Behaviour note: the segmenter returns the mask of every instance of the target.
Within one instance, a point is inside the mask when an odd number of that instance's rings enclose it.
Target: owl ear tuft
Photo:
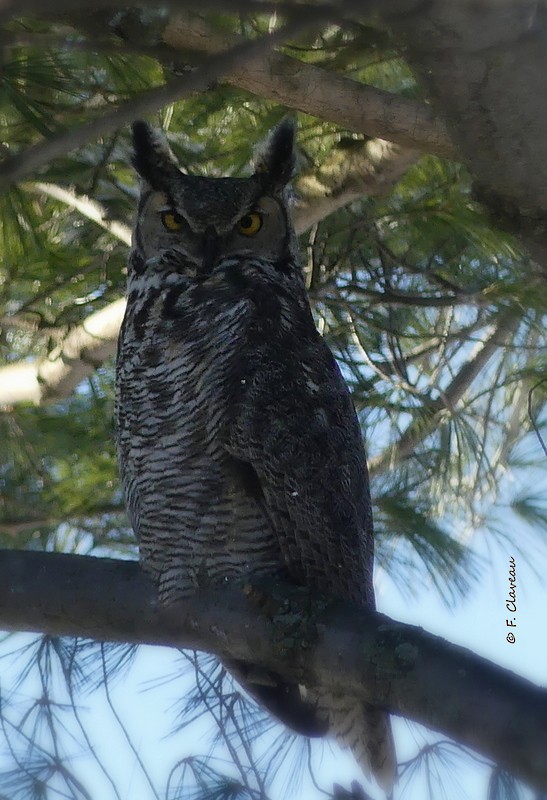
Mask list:
[[[295,171],[296,159],[295,143],[296,129],[295,121],[290,118],[285,118],[272,130],[266,140],[258,145],[255,150],[253,162],[256,174],[262,177],[275,186],[282,187],[291,179]]]
[[[170,148],[166,138],[163,133],[144,121],[135,121],[132,126],[134,152],[132,162],[139,175],[147,181],[154,190],[161,190],[174,174],[179,175],[180,171],[175,157]]]

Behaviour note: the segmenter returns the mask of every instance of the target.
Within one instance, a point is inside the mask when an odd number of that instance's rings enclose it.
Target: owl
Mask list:
[[[160,603],[167,606],[209,584],[274,578],[373,609],[373,528],[366,461],[360,428],[349,393],[333,355],[315,327],[299,262],[297,237],[291,219],[290,182],[295,166],[295,125],[286,118],[255,151],[253,173],[247,178],[212,178],[182,173],[163,135],[144,122],[133,123],[134,165],[141,179],[141,192],[128,269],[127,308],[119,339],[116,394],[117,446],[122,484],[130,520],[138,538],[141,563],[156,583]],[[395,761],[389,718],[383,709],[315,687],[289,685],[276,676],[253,683],[251,665],[229,662],[227,666],[257,700],[291,729],[306,736],[332,735],[351,748],[361,766],[388,791],[394,779]]]

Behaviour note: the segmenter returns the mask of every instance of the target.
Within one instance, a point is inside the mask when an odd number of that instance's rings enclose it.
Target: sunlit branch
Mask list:
[[[359,152],[346,153],[337,151],[322,163],[316,173],[304,176],[296,181],[298,203],[295,212],[295,222],[298,233],[302,233],[343,207],[365,196],[383,197],[389,192],[421,154],[413,150],[395,145],[380,138],[365,143]]]
[[[39,404],[45,400],[52,400],[67,397],[82,380],[90,375],[108,358],[115,354],[117,337],[125,309],[125,299],[120,299],[87,317],[83,323],[70,331],[60,346],[54,349],[44,360],[32,362],[22,362],[2,367],[0,371],[0,405],[7,407],[23,402]]]
[[[78,195],[72,191],[51,183],[37,182],[35,183],[26,183],[22,186],[26,191],[37,194],[45,194],[76,210],[83,216],[96,223],[107,231],[114,237],[130,247],[131,244],[131,229],[123,223],[113,220],[109,220],[106,209],[99,203],[83,195]]]

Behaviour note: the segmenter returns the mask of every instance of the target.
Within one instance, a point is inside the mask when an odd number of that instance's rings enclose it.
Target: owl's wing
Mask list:
[[[318,591],[365,606],[374,607],[372,579],[373,555],[373,531],[366,460],[357,417],[348,391],[332,354],[315,330],[298,337],[292,336],[283,348],[281,342],[248,351],[240,361],[247,363],[247,376],[242,374],[243,390],[236,402],[228,437],[228,447],[233,457],[245,465],[247,485],[264,509],[276,535],[289,572],[295,581]],[[385,711],[361,702],[356,698],[334,694],[319,687],[311,687],[305,696],[316,713],[312,720],[316,724],[326,719],[330,733],[350,748],[367,775],[371,770],[382,787],[389,791],[396,774],[396,759],[389,717]],[[290,698],[297,696],[297,687],[280,687],[274,693],[274,702],[255,693],[270,709],[290,710]],[[294,721],[273,711],[295,728]]]
[[[253,470],[262,498],[262,504],[278,538],[284,560],[292,577],[299,583],[359,605],[373,606],[372,570],[373,554],[372,521],[366,460],[359,425],[349,392],[330,350],[315,329],[289,348],[270,344],[250,358],[240,380],[243,387],[234,409],[226,443],[230,453]]]

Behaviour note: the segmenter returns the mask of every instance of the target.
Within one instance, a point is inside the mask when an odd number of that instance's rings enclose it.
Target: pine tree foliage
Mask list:
[[[377,535],[377,563],[408,597],[420,586],[432,587],[444,603],[456,604],[487,569],[474,555],[474,532],[481,530],[497,548],[507,546],[506,513],[518,516],[530,534],[521,550],[541,573],[546,553],[545,452],[546,427],[545,336],[546,295],[539,270],[513,237],[495,227],[475,198],[472,178],[461,163],[426,154],[416,158],[390,192],[363,190],[301,232],[303,265],[318,327],[334,351],[352,391],[369,453]],[[137,195],[127,125],[72,146],[70,136],[85,124],[180,76],[200,69],[204,54],[174,51],[159,42],[155,28],[168,12],[119,10],[116,5],[101,13],[62,10],[4,19],[0,111],[3,156],[7,159],[54,137],[68,135],[63,156],[39,164],[0,195],[0,365],[11,366],[49,359],[90,316],[124,296],[127,241]],[[123,507],[113,445],[113,356],[97,364],[72,393],[49,402],[7,405],[0,416],[0,547],[137,558],[136,545]],[[97,745],[88,734],[84,707],[89,693],[103,693],[111,724],[123,728],[107,687],[130,667],[135,649],[40,637],[20,647],[15,636],[4,642],[4,661],[16,658],[20,680],[12,687],[1,683],[0,798],[96,798],[79,768],[85,753],[92,758],[113,799],[127,796],[108,771]],[[173,687],[186,686],[171,711],[172,735],[182,737],[209,717],[209,743],[176,761],[170,774],[159,781],[128,733],[124,745],[148,795],[176,800],[273,798],[272,790],[296,797],[301,786],[313,786],[314,772],[308,742],[287,735],[245,696],[213,659],[184,652],[172,667]],[[291,108],[219,80],[205,91],[163,104],[150,118],[166,130],[170,145],[186,170],[202,175],[244,175],[249,169],[250,148]],[[423,98],[411,72],[384,29],[357,21],[340,19],[289,40],[280,51],[298,61],[405,98]],[[361,185],[352,165],[369,160],[371,138],[320,118],[298,112],[300,162],[295,187],[295,213],[336,194],[345,179]],[[207,11],[206,22],[219,35],[259,38],[283,24],[274,11],[235,13],[227,9]],[[404,773],[404,786],[425,762],[432,797],[441,797],[454,751],[440,742],[430,746]],[[520,797],[518,786],[505,773],[493,771],[488,797]],[[100,209],[101,225],[93,217],[90,202]],[[149,37],[130,36],[131,26]],[[534,489],[525,480],[533,471]]]

